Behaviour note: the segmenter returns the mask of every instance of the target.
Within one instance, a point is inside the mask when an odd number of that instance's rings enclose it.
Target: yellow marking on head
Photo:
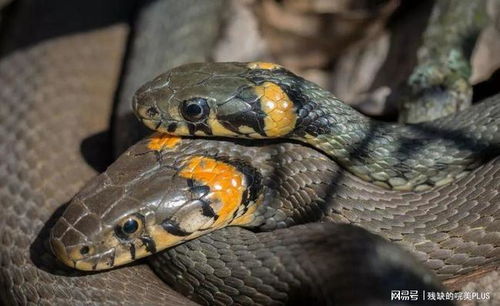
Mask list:
[[[214,229],[228,224],[231,220],[230,219],[238,208],[242,201],[244,193],[247,187],[244,175],[238,169],[233,166],[221,161],[206,157],[198,156],[190,158],[179,173],[180,176],[188,179],[192,179],[201,183],[209,187],[211,192],[209,196],[212,200],[221,204],[221,208],[216,211],[219,217],[213,225]]]
[[[230,130],[225,127],[215,118],[210,118],[207,122],[212,131],[213,135],[220,136],[238,136],[238,134]]]
[[[58,259],[68,266],[73,267],[73,261],[66,252],[66,250],[63,244],[58,240],[52,240],[51,243],[51,247],[54,253]]]
[[[245,213],[240,216],[236,218],[231,222],[229,223],[232,225],[247,225],[251,223],[254,219],[254,214],[257,208],[257,204],[253,204],[255,205],[250,206]]]
[[[212,230],[206,231],[196,231],[186,236],[177,236],[172,234],[168,232],[160,225],[153,225],[148,232],[155,244],[158,252],[166,248],[174,246],[183,242],[191,240],[200,236],[213,230],[218,229],[214,227]],[[143,249],[146,253],[142,257],[152,254]]]
[[[248,126],[244,125],[243,125],[238,128],[239,133],[244,134],[254,134],[255,132],[256,131],[252,128]]]
[[[189,131],[189,130],[185,124],[179,124],[176,129],[172,132],[169,132],[163,125],[159,127],[156,130],[159,132],[171,135],[180,136],[192,136]]]
[[[259,69],[270,70],[279,69],[283,67],[280,65],[268,62],[262,62],[256,61],[258,62],[252,62],[248,63],[247,67],[251,69]]]
[[[80,251],[80,247],[74,247],[70,249],[67,255],[69,258],[69,259],[77,261],[78,260],[80,260],[86,257],[82,255]]]
[[[163,133],[155,133],[150,139],[150,140],[147,146],[149,149],[159,151],[165,148],[173,148],[177,146],[181,141],[181,137]]]
[[[246,135],[245,137],[253,138],[258,139],[263,139],[268,138],[258,133],[252,128],[248,126],[240,126],[238,129],[239,135]]]
[[[132,260],[130,253],[129,252],[128,256],[123,256],[127,258],[125,259],[119,258],[123,255],[128,255],[124,253],[123,252],[120,256],[116,257],[115,256],[115,261],[113,264],[113,266],[110,266],[110,262],[106,260],[102,260],[98,262],[97,262],[95,270],[97,271],[101,270],[105,270],[131,262]]]
[[[260,98],[261,110],[267,114],[264,120],[265,127],[264,128],[267,136],[272,137],[278,137],[286,135],[294,129],[297,118],[294,105],[285,92],[277,85],[271,82],[266,82],[261,85],[255,87],[255,93]]]
[[[207,134],[202,130],[198,130],[194,132],[194,135],[197,136],[207,136]]]
[[[83,261],[76,261],[75,268],[80,270],[87,271],[92,271],[94,266],[94,264],[89,262]]]
[[[154,241],[158,251],[164,248],[176,245],[180,243],[185,240],[189,240],[193,234],[183,237],[177,236],[172,234],[168,232],[160,225],[153,225],[148,232],[153,241]]]
[[[143,241],[138,238],[132,239],[130,242],[134,244],[135,250],[135,256],[133,259],[130,251],[130,247],[128,244],[124,244],[118,241],[116,237],[112,235],[111,239],[116,240],[116,247],[115,245],[116,251],[114,261],[114,267],[126,264],[138,259],[151,255]],[[110,268],[104,260],[103,267]],[[99,265],[97,267],[99,270]]]

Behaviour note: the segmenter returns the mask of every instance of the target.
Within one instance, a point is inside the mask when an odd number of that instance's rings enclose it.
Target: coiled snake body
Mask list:
[[[498,264],[498,214],[497,157],[480,167],[477,162],[496,153],[498,143],[499,105],[495,97],[475,107],[473,112],[461,113],[426,126],[449,126],[448,134],[463,130],[476,137],[470,141],[450,140],[419,134],[414,135],[417,165],[419,157],[434,151],[448,153],[436,163],[443,172],[459,173],[447,185],[424,191],[403,192],[386,190],[340,171],[332,161],[314,150],[291,144],[277,144],[266,147],[246,147],[220,141],[189,140],[158,134],[127,151],[111,168],[81,192],[72,202],[54,228],[51,243],[57,255],[68,265],[85,270],[105,269],[129,262],[228,225],[237,225],[269,230],[309,221],[330,220],[358,224],[401,244],[419,254],[422,260],[442,278],[470,272],[480,266]],[[175,133],[207,134],[259,136],[268,136],[276,129],[287,130],[281,136],[298,129],[298,133],[312,135],[306,124],[311,124],[314,131],[319,131],[324,117],[341,125],[347,122],[357,123],[346,106],[329,117],[324,112],[337,105],[328,103],[327,94],[317,93],[320,89],[306,83],[300,106],[275,84],[289,84],[295,76],[280,67],[261,63],[256,64],[216,63],[183,66],[159,77],[139,90],[134,103],[140,116],[149,126]],[[261,296],[258,287],[248,286],[257,292],[243,290],[256,275],[238,275],[241,284],[233,284],[236,296],[222,290],[226,279],[235,278],[228,269],[228,275],[219,275],[217,267],[211,272],[185,272],[191,267],[197,267],[197,259],[179,259],[188,266],[176,267],[175,256],[154,265],[171,284],[184,283],[192,290],[181,288],[208,303],[245,297],[254,304]],[[275,115],[265,111],[263,100],[275,97],[274,105],[284,102],[293,111],[277,123],[265,121]],[[307,107],[308,103],[315,103],[311,111],[325,115],[317,120],[294,120],[293,114]],[[259,135],[241,121],[250,122],[260,110],[265,116],[260,118],[262,130]],[[266,260],[266,251],[256,252],[261,268],[272,269],[274,262]],[[229,256],[219,264],[237,269],[244,264]],[[256,72],[261,83],[245,83],[246,72]],[[272,93],[252,95],[266,81]],[[483,125],[467,123],[467,115],[483,118]],[[398,132],[406,138],[416,127]],[[337,137],[326,125],[324,135]],[[242,106],[248,103],[258,104],[261,109]],[[183,281],[186,273],[194,273],[194,278]],[[277,127],[282,121],[294,125]],[[410,163],[397,167],[409,169]],[[428,168],[420,171],[434,170],[431,163]],[[267,298],[272,299],[274,294],[267,292]],[[233,116],[226,114],[228,109],[233,111]],[[378,136],[374,141],[380,141],[384,136]],[[235,256],[245,257],[244,252]]]
[[[2,89],[2,99],[9,103],[1,103],[2,133],[1,153],[7,159],[1,176],[8,179],[1,189],[2,208],[5,215],[1,222],[2,248],[0,255],[1,273],[0,279],[2,299],[8,304],[67,304],[100,303],[119,304],[125,301],[135,304],[187,304],[191,303],[163,285],[146,266],[138,265],[96,274],[82,275],[62,268],[50,255],[43,243],[47,230],[43,226],[56,207],[68,200],[92,172],[80,158],[80,139],[98,127],[104,127],[105,113],[96,110],[104,105],[101,100],[110,100],[114,89],[108,80],[117,74],[124,30],[120,26],[58,39],[37,45],[27,43],[22,33],[29,33],[37,40],[57,35],[58,27],[53,24],[29,24],[33,20],[44,20],[40,15],[35,19],[31,13],[65,5],[56,1],[52,6],[36,2],[24,5],[28,13],[20,14],[18,21],[29,26],[13,30],[20,38],[14,46],[7,46],[0,68],[2,83],[9,84],[8,89]],[[485,262],[484,254],[496,255],[498,236],[497,205],[484,208],[486,217],[492,222],[490,235],[485,235],[472,224],[478,215],[466,219],[457,236],[465,238],[468,246],[477,245],[479,235],[486,245],[473,252],[474,258],[463,260],[472,265],[474,261]],[[496,159],[476,171],[485,181],[484,185],[474,183],[476,176],[467,176],[471,181],[460,179],[440,190],[471,192],[476,199],[485,198],[496,204]],[[222,246],[227,236],[242,237],[255,244],[258,240],[250,240],[253,234],[234,228],[215,236],[208,236],[170,251],[166,256],[189,255],[184,257],[204,261],[199,251],[215,240]],[[178,269],[187,274],[182,279],[193,280],[186,267],[199,264],[191,260],[183,261],[168,260],[176,267],[163,266],[167,278],[173,275],[183,275],[168,269]],[[90,29],[80,6],[70,8],[59,21],[71,19],[74,25],[82,24],[80,29]],[[103,6],[99,0],[92,4],[108,13],[115,12],[117,2],[109,1]],[[365,232],[345,231],[346,237],[366,237]],[[343,214],[348,220],[357,218],[350,205]],[[460,251],[454,244],[462,241],[453,236],[449,243],[449,248]],[[439,192],[429,192],[429,200],[440,199]],[[189,292],[189,283],[177,280],[177,284]],[[393,192],[377,189],[377,202],[382,195]],[[322,229],[311,226],[306,229],[310,232],[320,233]],[[98,21],[99,25],[112,23],[124,16],[112,20]],[[189,4],[178,11],[180,16],[189,10]],[[372,223],[383,227],[382,223],[371,215]],[[419,203],[421,194],[408,193]],[[275,234],[284,239],[288,236],[285,230]],[[467,190],[456,188],[456,184],[467,184]],[[41,34],[45,28],[54,31],[51,35]],[[358,190],[360,196],[370,200],[370,196]],[[422,244],[421,254],[427,254],[426,244]],[[471,231],[469,235],[461,235],[463,229]],[[60,134],[62,122],[66,127],[65,132]],[[440,240],[441,232],[431,237]],[[455,259],[462,263],[461,253]],[[207,298],[207,289],[200,295]],[[364,186],[362,181],[352,178],[356,182]],[[445,215],[454,210],[442,210]],[[448,254],[442,254],[440,259],[447,258]],[[170,1],[171,8],[178,1]],[[217,279],[211,278],[217,284],[221,284]],[[405,261],[395,258],[396,263]],[[51,79],[58,76],[58,82]],[[57,173],[50,169],[60,169]],[[208,283],[207,288],[215,288]],[[94,123],[101,120],[101,125]],[[375,208],[382,215],[386,215]]]

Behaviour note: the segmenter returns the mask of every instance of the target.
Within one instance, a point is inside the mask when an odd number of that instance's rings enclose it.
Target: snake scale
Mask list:
[[[2,299],[8,304],[23,304],[34,303],[57,304],[103,303],[118,304],[127,301],[134,304],[189,304],[190,302],[166,287],[142,264],[98,274],[81,275],[65,269],[56,263],[41,242],[46,234],[46,228],[41,228],[56,208],[68,200],[93,173],[80,158],[80,139],[105,126],[106,111],[96,112],[97,108],[109,105],[98,100],[110,100],[114,89],[108,80],[116,78],[124,36],[123,25],[60,38],[54,38],[38,45],[27,44],[22,37],[22,27],[14,29],[20,37],[18,45],[5,47],[0,68],[0,77],[11,85],[11,91],[1,90],[2,99],[12,103],[1,104],[2,132],[1,156],[10,156],[2,168],[2,178],[7,180],[1,189],[2,207],[7,216],[2,221],[2,250],[0,254]],[[31,13],[20,14],[18,21],[33,20],[33,12],[52,14],[55,7],[61,7],[63,3],[56,2],[53,7],[46,7],[35,1],[33,6],[25,3],[19,6]],[[85,24],[81,7],[65,9],[65,18],[72,16],[71,21],[81,20]],[[48,29],[54,31],[58,26],[42,23],[23,30],[32,33],[33,27],[41,32]],[[96,5],[100,10],[107,6],[108,18],[118,3],[112,1],[103,6],[92,1],[85,4]],[[66,111],[51,121],[41,121],[37,119],[62,110]],[[53,176],[46,176],[47,169],[54,169],[62,165],[69,167]],[[247,237],[252,236],[240,229],[229,229],[229,235]],[[210,236],[191,242],[195,245],[206,243],[218,236]],[[60,122],[67,124],[69,132],[60,134]],[[98,20],[97,25],[114,23],[124,15],[110,21]],[[55,75],[68,81],[58,83],[51,80]],[[24,94],[28,87],[40,95]],[[56,35],[48,35],[33,35],[38,40]],[[11,77],[14,70],[16,77],[23,74],[28,77],[19,79]],[[176,249],[171,250],[182,254],[190,250]],[[225,234],[220,234],[219,242],[223,243]],[[46,146],[57,142],[57,151],[53,151],[56,146]],[[179,12],[189,11],[188,6]],[[61,184],[67,188],[61,192]],[[92,105],[92,111],[88,112],[89,105]],[[26,71],[16,69],[26,67]],[[89,83],[80,81],[88,79]],[[102,113],[102,117],[95,114]]]
[[[323,151],[355,175],[382,187],[398,190],[412,190],[419,191],[443,185],[465,174],[479,164],[500,153],[500,110],[496,99],[490,99],[469,110],[418,125],[399,125],[377,121],[362,115],[329,92],[277,65],[257,62],[253,63],[212,63],[190,64],[178,67],[159,76],[139,89],[133,101],[134,108],[140,120],[152,129],[181,136],[220,136],[242,138],[281,138],[301,141]]]
[[[164,147],[160,152],[150,148],[151,140],[147,139],[132,148],[102,175],[80,192],[63,215],[64,219],[55,228],[55,239],[62,242],[67,251],[57,250],[60,255],[66,252],[73,254],[85,246],[93,250],[87,256],[71,255],[71,260],[62,258],[68,264],[83,269],[103,269],[130,261],[129,243],[134,245],[134,257],[138,258],[152,253],[138,241],[146,237],[141,234],[129,242],[118,243],[116,254],[110,251],[108,233],[129,216],[149,215],[148,211],[157,211],[158,219],[151,222],[158,223],[166,216],[173,220],[178,215],[183,216],[175,209],[161,213],[164,208],[196,200],[200,188],[188,187],[186,180],[178,176],[186,159],[199,153],[206,157],[245,161],[259,170],[264,178],[263,203],[255,214],[261,216],[246,225],[271,230],[292,224],[321,219],[358,224],[404,245],[444,279],[457,274],[473,271],[479,265],[496,264],[499,250],[496,240],[498,234],[497,221],[492,219],[498,212],[498,187],[496,159],[466,177],[439,189],[421,193],[404,193],[381,189],[344,172],[334,163],[316,151],[293,144],[275,144],[263,147],[239,146],[232,142],[184,139],[173,148]],[[224,294],[214,295],[226,278],[231,279],[230,275],[214,277],[207,265],[220,268],[246,266],[236,260],[247,248],[241,249],[239,256],[227,257],[217,256],[211,261],[210,255],[192,245],[204,243],[195,240],[182,248],[175,248],[151,259],[169,282],[185,294],[196,295],[203,288],[210,293],[196,297],[198,301],[210,302],[228,299]],[[150,231],[156,250],[163,249],[162,236],[156,236],[154,229]],[[475,205],[475,213],[456,214],[469,205]],[[479,189],[465,187],[472,180],[479,182]],[[135,200],[143,194],[146,185],[147,196],[141,203]],[[490,226],[483,228],[476,225],[492,220]],[[243,274],[242,281],[250,283],[251,276]],[[185,230],[182,219],[178,219],[181,229]],[[178,260],[164,260],[162,256],[172,257]],[[237,290],[245,286],[231,283]],[[235,224],[243,224],[236,215]],[[263,258],[270,255],[265,252],[261,252]],[[193,256],[183,257],[191,251]],[[314,178],[309,177],[308,173],[314,173]],[[251,291],[247,296],[255,298]],[[149,221],[145,221],[142,226],[146,227]],[[266,266],[264,261],[257,266]]]
[[[53,1],[16,1],[11,26],[5,23],[4,34],[10,39],[3,41],[0,68],[0,79],[2,84],[0,109],[1,135],[0,151],[2,156],[0,193],[2,214],[0,225],[0,299],[7,305],[79,305],[93,303],[122,305],[125,300],[132,304],[161,305],[167,303],[179,305],[192,305],[193,303],[169,288],[144,264],[101,274],[81,276],[59,264],[48,247],[42,243],[48,232],[44,226],[56,209],[69,200],[95,172],[82,157],[80,145],[83,139],[106,129],[124,48],[127,31],[127,18],[132,13],[133,3],[124,1]],[[61,133],[61,123],[67,128]]]

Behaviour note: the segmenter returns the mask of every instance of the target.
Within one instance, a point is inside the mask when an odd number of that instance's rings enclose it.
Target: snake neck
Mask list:
[[[490,120],[494,109],[493,103],[487,103],[485,108],[491,111],[484,111],[484,125],[469,120],[462,114],[450,119],[449,117],[423,125],[404,125],[381,122],[366,117],[316,85],[304,80],[302,86],[296,86],[291,95],[295,102],[299,98],[298,117],[295,130],[290,134],[290,138],[305,142],[326,153],[350,172],[363,179],[385,188],[399,190],[410,190],[419,191],[446,184],[465,174],[498,152],[498,139],[484,142],[485,138],[481,131],[490,128],[498,129],[498,119]],[[309,94],[301,94],[298,89]]]
[[[363,115],[330,94],[316,87],[314,100],[308,100],[299,111],[299,118],[296,129],[291,138],[305,142],[323,151],[349,171],[359,177],[387,188],[393,187],[387,182],[391,177],[397,177],[399,171],[390,168],[384,165],[384,161],[391,158],[390,152],[384,149],[390,141],[395,143],[396,139],[391,131],[391,125],[371,119]],[[369,152],[368,147],[373,151]]]

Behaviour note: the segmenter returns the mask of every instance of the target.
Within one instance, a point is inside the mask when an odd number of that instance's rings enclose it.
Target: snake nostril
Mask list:
[[[157,116],[159,112],[158,111],[156,107],[152,106],[147,109],[146,114],[151,117],[153,117]]]
[[[80,248],[80,253],[83,255],[87,255],[89,253],[90,249],[88,246],[82,246],[84,247]]]

